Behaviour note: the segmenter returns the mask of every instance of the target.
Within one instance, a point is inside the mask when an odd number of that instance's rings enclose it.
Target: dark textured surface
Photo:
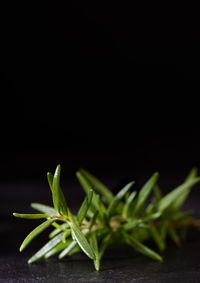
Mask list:
[[[92,262],[85,257],[81,255],[74,257],[71,259],[66,259],[59,262],[56,258],[29,265],[26,262],[28,257],[20,254],[16,251],[12,253],[1,254],[0,261],[0,282],[200,282],[200,255],[199,251],[200,247],[200,241],[195,236],[188,241],[184,248],[179,249],[170,245],[164,255],[165,263],[160,263],[154,262],[129,250],[124,249],[123,251],[119,249],[109,251],[105,256],[105,258],[102,262],[100,273],[94,270]]]
[[[101,268],[100,272],[95,272],[92,261],[82,254],[59,261],[55,257],[51,259],[30,265],[26,263],[28,258],[45,242],[48,232],[43,234],[36,240],[20,255],[18,249],[24,237],[37,223],[32,220],[15,219],[11,214],[14,210],[20,212],[29,210],[28,205],[32,200],[36,201],[40,200],[46,203],[50,203],[49,190],[41,185],[31,184],[15,184],[9,185],[1,184],[1,201],[1,219],[0,233],[1,237],[0,270],[0,282],[200,282],[200,232],[196,230],[191,230],[188,234],[187,241],[182,248],[177,248],[169,241],[167,250],[163,253],[164,263],[158,263],[138,254],[126,247],[113,249],[107,252],[101,264]],[[196,187],[187,204],[187,208],[194,208],[198,213],[198,205],[199,195]],[[81,194],[76,199],[76,188],[70,190],[73,209],[76,210],[82,198]],[[36,195],[40,191],[40,196]]]

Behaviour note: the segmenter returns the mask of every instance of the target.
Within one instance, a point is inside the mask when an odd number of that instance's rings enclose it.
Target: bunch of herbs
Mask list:
[[[192,217],[193,211],[183,211],[182,207],[188,196],[193,186],[200,182],[196,169],[192,169],[188,176],[182,184],[163,196],[158,184],[159,173],[154,173],[138,192],[134,188],[134,181],[128,183],[115,195],[101,182],[86,170],[81,169],[75,174],[85,192],[86,196],[78,211],[77,215],[73,215],[67,203],[60,185],[61,167],[62,166],[58,165],[54,174],[47,173],[48,182],[51,190],[53,202],[53,207],[43,204],[33,202],[30,206],[41,214],[25,214],[13,213],[14,216],[29,219],[44,219],[44,222],[35,228],[25,239],[21,245],[20,250],[22,252],[33,239],[50,226],[53,227],[47,243],[28,260],[29,264],[37,261],[42,258],[49,258],[57,254],[59,259],[72,255],[81,251],[85,253],[93,262],[96,270],[100,270],[100,262],[105,252],[110,245],[124,243],[128,245],[138,252],[157,261],[164,261],[160,253],[166,249],[166,237],[169,236],[176,245],[180,246],[183,238],[188,227],[198,225],[198,221]],[[150,239],[154,240],[156,247],[156,251],[148,247],[144,242]]]

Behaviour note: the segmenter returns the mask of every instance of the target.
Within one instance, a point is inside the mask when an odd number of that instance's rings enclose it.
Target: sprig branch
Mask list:
[[[191,226],[200,227],[200,221],[192,217],[193,211],[183,211],[182,208],[193,186],[200,182],[196,169],[192,169],[188,176],[182,184],[163,197],[158,184],[158,172],[154,173],[150,178],[138,192],[134,188],[134,180],[125,186],[114,196],[112,192],[101,182],[89,172],[83,169],[79,170],[76,175],[80,183],[86,194],[86,196],[78,211],[77,215],[73,215],[67,203],[60,185],[61,167],[59,164],[55,171],[54,175],[47,173],[48,182],[52,193],[53,207],[38,203],[32,203],[31,207],[41,213],[37,214],[26,214],[12,213],[16,217],[30,219],[46,219],[27,236],[20,247],[20,251],[24,250],[33,239],[50,226],[55,228],[49,233],[49,241],[37,252],[29,259],[28,263],[32,263],[42,258],[49,258],[54,255],[59,253],[59,259],[83,251],[89,258],[93,260],[95,269],[99,270],[102,257],[107,248],[114,243],[126,243],[138,252],[151,258],[158,261],[164,261],[159,253],[151,249],[143,243],[148,239],[152,239],[160,252],[164,251],[166,247],[166,238],[168,235],[177,246],[181,246],[181,240],[182,231]]]

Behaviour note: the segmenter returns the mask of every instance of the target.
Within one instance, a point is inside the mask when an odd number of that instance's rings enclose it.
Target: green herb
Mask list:
[[[196,169],[192,169],[188,176],[182,184],[164,196],[163,195],[158,184],[158,172],[154,173],[151,177],[138,192],[135,189],[133,181],[124,186],[115,196],[106,186],[90,173],[84,169],[80,169],[76,174],[79,181],[86,194],[86,196],[76,215],[72,214],[68,206],[60,185],[61,167],[59,164],[55,171],[54,175],[48,172],[47,175],[48,182],[52,193],[53,207],[44,204],[36,203],[32,203],[31,207],[41,213],[37,214],[30,214],[12,213],[16,217],[30,219],[45,219],[45,221],[34,229],[25,239],[20,248],[20,252],[38,235],[50,226],[54,228],[50,233],[48,242],[28,260],[28,263],[32,263],[42,258],[49,258],[57,253],[59,259],[83,251],[89,258],[93,260],[94,266],[97,271],[100,269],[100,262],[106,249],[114,243],[119,244],[124,243],[130,246],[136,251],[153,259],[161,262],[164,260],[158,252],[166,249],[166,236],[169,236],[177,246],[181,246],[181,242],[189,226],[200,227],[200,222],[192,217],[193,211],[183,211],[182,207],[193,186],[200,182]],[[155,251],[146,246],[144,242],[150,239],[155,243]]]

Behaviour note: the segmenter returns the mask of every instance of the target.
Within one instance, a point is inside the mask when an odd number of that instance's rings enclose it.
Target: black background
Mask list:
[[[156,170],[175,175],[177,171],[184,172],[192,166],[199,166],[199,112],[198,108],[199,78],[199,54],[198,15],[194,6],[182,6],[150,4],[133,5],[127,4],[56,3],[51,1],[39,3],[3,3],[1,9],[1,143],[1,180],[41,178],[41,174],[49,170],[53,171],[57,163],[61,163],[71,177],[80,166],[86,166],[91,170],[107,175],[142,175],[146,171],[150,173]]]
[[[103,180],[114,190],[115,186],[125,179],[134,178],[141,184],[155,171],[160,171],[160,180],[166,191],[180,182],[191,168],[195,166],[200,169],[199,97],[199,48],[198,11],[197,7],[190,5],[159,4],[155,3],[125,4],[69,2],[41,1],[42,2],[22,3],[8,2],[1,4],[1,51],[0,84],[1,88],[0,115],[0,165],[2,216],[8,222],[13,222],[8,215],[12,211],[11,206],[17,209],[19,205],[27,208],[32,196],[35,201],[44,200],[49,193],[45,175],[47,171],[53,172],[59,162],[63,170],[62,180],[75,199],[83,196],[75,178],[75,171],[80,167],[86,168]],[[27,193],[25,183],[29,188]]]

